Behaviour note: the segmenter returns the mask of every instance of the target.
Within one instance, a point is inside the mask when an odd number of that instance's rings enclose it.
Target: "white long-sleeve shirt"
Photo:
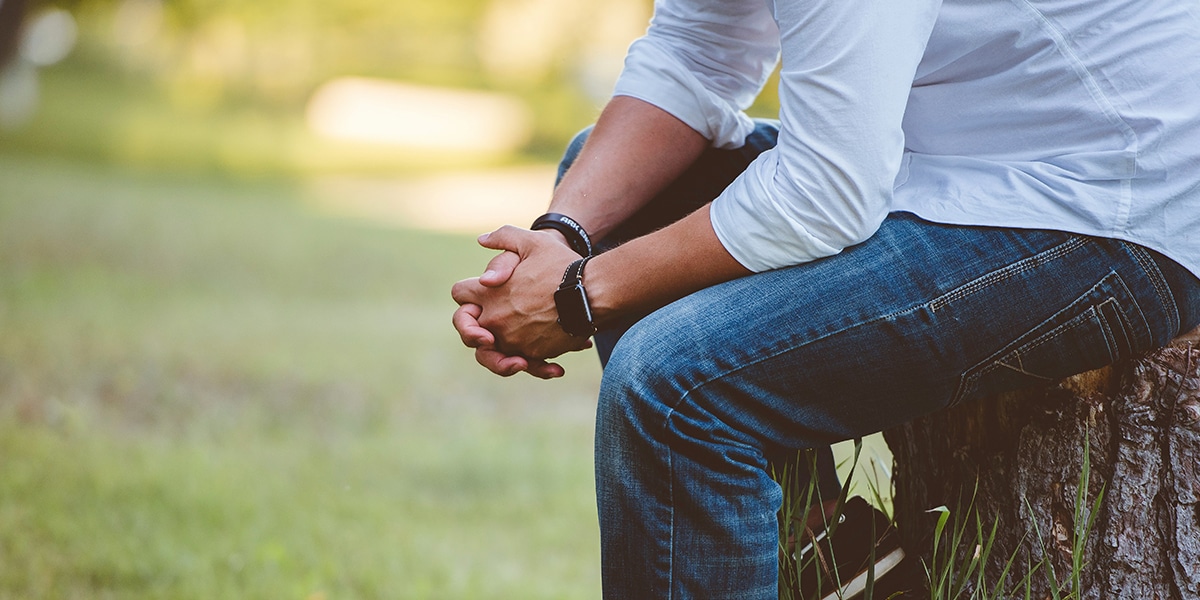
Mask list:
[[[1127,240],[1156,249],[1200,275],[1200,4],[1185,0],[658,0],[649,31],[632,45],[614,94],[636,97],[666,110],[721,147],[739,147],[753,126],[742,111],[748,107],[781,57],[779,146],[763,154],[715,200],[711,211],[713,227],[726,249],[743,265],[758,272],[832,255],[871,236],[889,211],[909,211],[935,222],[1059,230]]]

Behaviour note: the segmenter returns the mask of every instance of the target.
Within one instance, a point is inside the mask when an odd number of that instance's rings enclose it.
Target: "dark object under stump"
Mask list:
[[[937,413],[884,433],[895,457],[895,512],[907,547],[928,557],[935,517],[926,510],[942,505],[962,511],[971,498],[988,531],[992,520],[999,522],[995,544],[985,567],[989,589],[997,581],[1009,556],[1017,556],[1005,587],[1025,596],[1020,580],[1027,566],[1047,558],[1063,589],[1069,589],[1076,519],[1089,519],[1098,494],[1103,493],[1091,532],[1084,541],[1081,599],[1200,599],[1200,349],[1196,331],[1172,345],[1138,360],[1069,378],[1054,386],[998,396]],[[1033,598],[1050,598],[1048,568],[1032,576]],[[1077,509],[1087,436],[1091,473],[1082,505]],[[974,552],[974,542],[959,552]]]

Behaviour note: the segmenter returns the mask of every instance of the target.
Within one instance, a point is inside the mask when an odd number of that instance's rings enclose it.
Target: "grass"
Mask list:
[[[1078,600],[1086,593],[1082,576],[1087,565],[1086,546],[1104,501],[1104,485],[1089,502],[1091,471],[1089,435],[1082,435],[1082,462],[1073,511],[1073,528],[1070,534],[1070,565],[1065,573],[1056,572],[1034,510],[1026,505],[1035,536],[1027,536],[1006,556],[998,555],[994,546],[1000,521],[993,515],[981,515],[975,503],[977,488],[965,502],[960,498],[953,509],[943,505],[926,511],[937,518],[930,533],[928,553],[919,559],[925,578],[908,582],[919,588],[891,595],[885,599],[927,597],[931,600],[1002,600],[1012,598],[1034,599],[1036,586],[1044,590],[1037,596],[1061,600]],[[799,454],[794,464],[785,465],[773,476],[785,491],[780,516],[780,600],[796,600],[816,594],[816,590],[801,588],[801,573],[810,570],[818,576],[807,584],[821,588],[823,571],[815,564],[816,558],[798,560],[792,548],[806,535],[799,527],[825,498],[820,498],[814,481],[804,477],[805,485],[797,485],[796,473],[805,464],[811,472],[817,463],[811,450]],[[883,441],[876,437],[841,446],[842,454],[850,454],[837,465],[843,483],[827,534],[836,539],[839,517],[847,499],[855,489],[891,520],[891,478],[881,479],[875,465],[884,464],[879,458],[880,451],[870,447]],[[873,594],[874,567],[868,569],[863,600],[884,600],[881,594]],[[835,562],[831,575],[838,583],[858,573],[839,573]],[[864,447],[873,455],[866,470],[859,465]],[[875,565],[875,554],[872,547],[864,564]],[[1000,569],[990,581],[987,567],[993,565]],[[1026,564],[1018,564],[1023,549],[1026,553]],[[827,581],[823,585],[832,591],[838,587]],[[872,523],[871,537],[879,536]]]
[[[303,184],[284,180],[244,181],[152,175],[59,161],[0,155],[0,598],[591,598],[599,596],[598,547],[591,469],[591,410],[599,372],[591,356],[570,357],[567,378],[554,382],[492,378],[477,367],[449,328],[449,283],[478,271],[488,256],[468,238],[384,227],[321,215],[305,207]]]
[[[544,433],[516,447],[502,432],[481,430],[449,451],[435,452],[446,440],[409,433],[390,440],[380,436],[335,445],[299,443],[294,436],[272,436],[265,439],[193,441],[154,439],[121,440],[94,434],[58,435],[6,426],[2,450],[10,463],[3,478],[0,546],[5,565],[0,571],[0,596],[17,598],[102,597],[174,597],[307,598],[314,594],[354,598],[401,597],[587,597],[594,588],[586,498],[587,471],[555,451],[570,440]]]

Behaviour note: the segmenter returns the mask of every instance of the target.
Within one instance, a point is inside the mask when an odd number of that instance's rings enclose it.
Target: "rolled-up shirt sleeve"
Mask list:
[[[653,19],[646,35],[633,43],[627,56],[624,69],[616,85],[614,95],[635,97],[663,109],[703,135],[719,148],[739,148],[754,125],[743,111],[751,105],[777,63],[779,55],[779,30],[764,0],[657,0]]]
[[[903,116],[913,78],[938,15],[941,0],[840,0],[784,1],[773,7],[774,32],[764,26],[731,28],[745,37],[726,35],[717,46],[696,32],[731,31],[708,22],[724,15],[701,0],[661,0],[655,11],[670,9],[670,17],[702,25],[671,25],[678,37],[696,41],[684,46],[668,35],[656,41],[654,25],[642,41],[674,48],[671,56],[700,56],[692,59],[674,59],[692,75],[659,76],[655,93],[638,96],[671,112],[721,146],[737,146],[752,125],[740,112],[749,102],[742,97],[762,73],[762,64],[748,59],[761,56],[767,46],[755,36],[773,34],[781,44],[782,62],[780,77],[781,131],[777,147],[764,153],[716,199],[710,212],[715,232],[729,253],[746,268],[759,272],[830,256],[871,236],[890,210],[893,186],[904,152]],[[748,15],[761,5],[769,17],[773,8],[762,0],[724,0],[722,11],[740,14],[732,6],[745,6]],[[634,45],[626,70],[654,57]],[[705,99],[704,92],[726,101],[721,110],[710,108],[719,102]]]

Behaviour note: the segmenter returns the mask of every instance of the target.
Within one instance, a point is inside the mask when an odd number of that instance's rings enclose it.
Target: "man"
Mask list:
[[[456,283],[454,325],[481,365],[500,375],[562,376],[562,368],[546,360],[587,346],[592,331],[628,328],[609,357],[599,397],[595,459],[606,598],[773,598],[776,594],[778,487],[766,473],[767,456],[779,448],[811,448],[870,433],[977,396],[1067,376],[1145,352],[1200,323],[1200,71],[1200,19],[1192,5],[1168,0],[813,0],[659,0],[649,31],[632,46],[614,95],[554,192],[549,215],[530,232],[509,226],[479,238],[484,246],[502,251],[480,277]],[[752,122],[742,114],[780,57],[780,123]],[[609,249],[585,260],[592,239]]]

